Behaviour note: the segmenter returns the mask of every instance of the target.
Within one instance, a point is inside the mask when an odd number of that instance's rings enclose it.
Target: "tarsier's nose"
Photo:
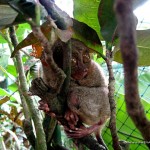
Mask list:
[[[82,71],[87,72],[89,70],[86,68]]]

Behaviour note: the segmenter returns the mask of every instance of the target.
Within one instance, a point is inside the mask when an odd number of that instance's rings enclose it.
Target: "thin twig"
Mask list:
[[[121,146],[120,148],[119,143],[117,132],[116,125],[116,104],[114,99],[115,85],[115,80],[112,67],[112,54],[111,50],[106,50],[106,58],[107,56],[106,62],[109,73],[109,83],[108,87],[109,91],[108,97],[109,96],[110,107],[111,113],[110,119],[110,123],[109,125],[112,137],[113,143],[113,148],[116,150],[121,150]]]

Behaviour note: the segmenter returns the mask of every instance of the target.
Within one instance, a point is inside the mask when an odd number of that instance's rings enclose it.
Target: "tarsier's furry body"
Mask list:
[[[68,109],[67,109],[65,114],[65,118],[68,122],[69,126],[69,128],[65,129],[68,135],[69,136],[75,138],[80,138],[87,135],[92,133],[93,132],[97,133],[100,132],[101,126],[103,126],[108,119],[110,115],[110,108],[108,96],[108,89],[106,80],[102,70],[100,66],[96,63],[90,59],[89,50],[90,49],[81,42],[77,40],[73,39],[71,40],[72,46],[72,58],[71,77],[70,88],[69,88],[67,104],[68,104]],[[82,126],[80,130],[78,130],[76,125],[79,121],[86,124],[92,126],[87,129],[88,128],[83,127]],[[56,52],[54,49],[54,59],[60,68],[61,63],[58,56],[57,55],[55,56],[57,50],[57,46],[55,46]]]

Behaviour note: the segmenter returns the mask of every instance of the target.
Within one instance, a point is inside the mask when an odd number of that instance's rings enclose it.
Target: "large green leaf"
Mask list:
[[[137,45],[139,52],[139,58],[138,65],[141,66],[150,66],[150,59],[149,61],[150,55],[150,29],[146,30],[137,30]],[[119,51],[120,47],[119,49],[119,43],[115,46],[115,50],[116,52],[114,56],[114,61],[121,63],[122,63],[122,59],[120,49]]]
[[[147,148],[145,144],[141,144],[139,143],[143,141],[138,139],[143,139],[142,136],[138,130],[135,126],[133,122],[129,116],[128,115],[126,111],[126,107],[124,99],[124,95],[119,93],[118,92],[116,98],[115,96],[117,106],[117,110],[116,112],[117,116],[116,116],[118,136],[119,136],[119,140],[123,140],[129,142],[135,142],[134,144],[130,144],[130,150],[133,150],[137,148],[141,150],[145,150]],[[109,150],[113,150],[112,145],[112,141],[111,134],[109,128],[104,128],[102,135],[105,142],[109,149]],[[147,102],[143,101],[142,102],[142,103],[145,109],[146,110],[148,111],[149,109],[149,104]],[[148,112],[147,114],[148,119],[150,116],[150,115]]]
[[[17,12],[8,5],[0,5],[0,29],[4,28],[9,25],[13,23],[16,18],[18,14]]]
[[[96,31],[100,38],[102,39],[102,36],[100,34],[100,25],[99,27],[97,12],[98,14],[98,9],[100,1],[101,0],[74,0],[74,18],[81,22],[85,23]]]
[[[113,33],[114,33],[116,26],[116,21],[115,16],[113,10],[114,0],[74,0],[74,16],[78,21],[83,22],[85,23],[96,31],[102,41],[103,37],[107,42],[111,42]],[[134,9],[146,2],[148,0],[134,0],[133,3],[133,9]],[[99,23],[98,20],[98,8],[99,10]],[[100,22],[100,26],[99,24]],[[100,31],[101,29],[101,33]]]
[[[18,73],[17,75],[16,69],[14,65],[8,65],[6,69],[8,73],[9,73],[15,77],[17,77]]]
[[[132,150],[139,148],[137,149],[143,150],[141,149],[146,149],[146,145],[144,144],[140,144],[141,139],[143,139],[141,134],[140,133],[136,128],[133,122],[130,118],[128,114],[127,114],[125,101],[123,100],[125,99],[124,94],[124,81],[123,66],[120,64],[113,62],[113,68],[115,79],[115,98],[116,104],[117,120],[116,118],[117,124],[117,129],[119,132],[118,131],[119,140],[124,140],[130,142],[136,142],[138,143],[130,144],[130,149]],[[150,70],[149,67],[139,67],[138,72],[139,70],[139,77],[138,75],[139,83],[139,90],[141,98],[141,101],[145,110],[146,114],[147,117],[150,118],[149,108],[150,106],[150,100],[149,102],[150,92],[149,86],[150,78],[149,74]],[[108,127],[103,130],[103,134],[102,134],[105,141],[108,146],[109,150],[113,150],[112,146],[112,142],[111,135]],[[106,70],[104,63],[102,66],[104,66],[103,69]],[[106,73],[107,75],[107,70]]]
[[[112,38],[116,28],[117,24],[117,22],[115,16],[114,9],[113,11],[114,0],[101,0],[99,7],[98,13],[98,17],[101,28],[101,33],[105,41],[110,42],[112,42]]]
[[[78,39],[84,43],[89,47],[92,49],[98,51],[96,52],[102,53],[102,45],[100,40],[96,32],[96,31],[86,24],[82,22],[76,21],[78,20],[73,19],[73,38],[77,38]]]
[[[16,32],[19,42],[23,40],[27,35],[30,31],[31,33],[31,28],[29,24],[25,23],[23,24],[19,24],[19,26]]]
[[[23,23],[27,20],[25,20],[25,15],[29,17],[30,17],[34,18],[35,16],[35,5],[34,0],[27,1],[25,0],[0,0],[0,29],[7,28],[5,27],[10,27],[10,26],[18,24]]]
[[[23,40],[31,30],[29,24],[25,23],[23,24],[19,24],[17,30],[16,31],[19,42]],[[5,37],[6,35],[4,34],[8,34],[6,33],[1,32],[0,37],[0,41],[1,45],[3,43],[8,43],[3,37],[3,33],[4,35]]]

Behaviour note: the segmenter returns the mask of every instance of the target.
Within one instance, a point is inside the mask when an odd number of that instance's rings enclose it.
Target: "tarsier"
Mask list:
[[[72,48],[72,52],[71,77],[70,87],[69,89],[68,96],[67,100],[68,108],[65,113],[65,118],[68,122],[68,127],[65,127],[65,130],[68,136],[72,138],[81,138],[94,132],[99,143],[103,145],[103,143],[100,137],[100,132],[102,128],[103,127],[110,116],[110,106],[108,96],[108,88],[106,80],[101,67],[90,58],[89,52],[89,48],[82,43],[81,41],[73,39],[71,39]],[[86,128],[84,125],[80,124],[80,126],[76,126],[80,122],[81,122],[85,124],[91,126]],[[60,68],[62,64],[58,64],[59,62],[59,58],[57,58],[56,63],[57,63]],[[42,103],[40,107],[42,109],[46,109],[48,108],[43,108]]]

